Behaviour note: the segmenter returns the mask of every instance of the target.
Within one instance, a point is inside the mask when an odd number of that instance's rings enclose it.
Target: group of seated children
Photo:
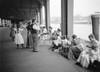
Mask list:
[[[77,35],[72,35],[72,39],[70,42],[70,39],[66,36],[59,36],[58,34],[58,37],[52,41],[52,43],[51,50],[55,52],[58,52],[62,55],[71,60],[75,60],[76,62],[76,64],[80,64],[83,68],[88,68],[90,66],[96,66],[96,64],[100,65],[100,45],[99,41],[96,40],[94,35],[92,34],[91,34],[88,36],[90,41],[88,44],[90,45],[86,45],[85,47],[85,45],[81,43],[80,38],[77,37]],[[98,66],[96,68],[100,69],[98,67]]]
[[[58,28],[56,32],[56,29],[52,34],[52,38],[51,36],[52,42],[52,46],[50,47],[53,52],[54,50],[59,48],[60,46],[61,48],[61,30],[59,29]]]

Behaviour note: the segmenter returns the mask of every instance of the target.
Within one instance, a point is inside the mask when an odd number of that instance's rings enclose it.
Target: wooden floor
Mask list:
[[[38,47],[37,47],[39,51],[40,52],[32,52],[32,49],[24,48],[26,49],[16,49],[16,45],[13,43],[9,37],[9,30],[8,28],[4,28],[1,33],[2,33],[2,38],[1,45],[0,50],[1,48],[0,56],[1,54],[0,58],[1,56],[1,67],[0,69],[3,71],[0,71],[1,72],[89,72],[89,71],[80,67],[76,65],[75,64],[75,63],[69,60],[68,60],[62,56],[57,53],[53,52],[50,50],[47,49],[50,47],[50,43],[45,42],[44,44],[44,41],[40,41]]]

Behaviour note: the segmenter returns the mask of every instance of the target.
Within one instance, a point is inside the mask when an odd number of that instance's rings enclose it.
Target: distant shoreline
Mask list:
[[[73,24],[92,24],[92,22],[73,22]],[[51,21],[51,24],[62,24],[60,23],[52,23]],[[99,22],[99,24],[100,24],[100,23]]]
[[[75,24],[92,24],[92,22],[72,22]]]

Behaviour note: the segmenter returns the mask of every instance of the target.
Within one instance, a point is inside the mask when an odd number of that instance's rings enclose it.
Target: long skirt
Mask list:
[[[33,47],[33,45],[32,34],[31,34],[27,36],[27,47]]]
[[[15,44],[24,44],[24,40],[21,34],[20,33],[16,33],[18,34],[15,34],[15,41],[14,39]]]
[[[86,51],[83,51],[80,55],[78,59],[77,58],[77,62],[81,64],[83,68],[88,68],[88,67],[90,63],[89,54],[86,53]]]
[[[78,59],[79,56],[82,51],[80,50],[76,47],[70,47],[69,50],[68,54],[68,58],[74,60]]]
[[[15,31],[11,31],[10,33],[10,37],[15,37]]]

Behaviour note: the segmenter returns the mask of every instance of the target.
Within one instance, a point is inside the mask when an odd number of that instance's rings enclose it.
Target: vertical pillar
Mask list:
[[[62,35],[69,35],[67,36],[71,37],[73,33],[73,0],[61,0],[61,27]]]
[[[1,22],[1,17],[0,20],[0,27],[2,25]]]
[[[5,20],[3,18],[2,23],[3,27],[5,24]]]
[[[9,25],[11,28],[11,20],[9,20]]]
[[[92,31],[95,36],[95,37],[99,42],[99,28],[100,18],[100,14],[93,14],[95,15],[91,15],[92,23]]]
[[[41,5],[40,12],[40,24],[43,24],[43,9]]]
[[[37,15],[37,21],[40,25],[40,10]]]
[[[45,24],[48,31],[50,24],[50,0],[46,0],[45,3]]]
[[[3,19],[1,19],[1,24],[3,27]]]
[[[36,22],[39,26],[40,24],[40,12],[39,11],[40,10],[36,11],[36,17],[35,15]]]
[[[38,11],[36,14],[36,21],[38,21]]]

